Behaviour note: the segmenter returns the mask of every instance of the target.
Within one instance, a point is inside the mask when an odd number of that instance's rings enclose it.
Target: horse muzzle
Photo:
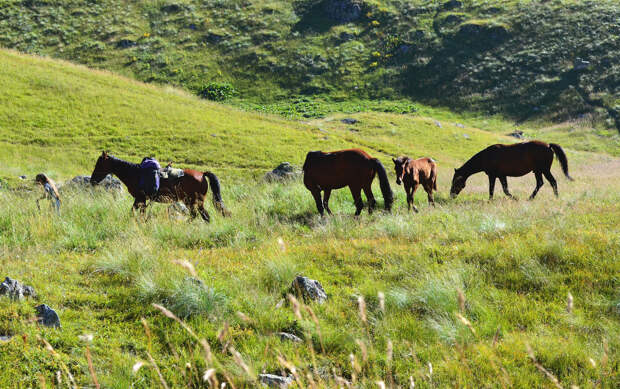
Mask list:
[[[397,185],[401,185],[402,181],[399,179],[397,179],[396,182]]]

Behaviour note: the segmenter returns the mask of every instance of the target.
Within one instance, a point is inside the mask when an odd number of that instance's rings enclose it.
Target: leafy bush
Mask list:
[[[197,88],[197,94],[202,98],[214,101],[223,101],[228,99],[232,97],[237,94],[235,88],[229,83],[213,82],[209,82]]]

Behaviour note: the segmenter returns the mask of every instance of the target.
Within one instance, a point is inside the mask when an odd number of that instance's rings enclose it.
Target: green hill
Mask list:
[[[15,301],[0,295],[0,387],[92,387],[96,379],[104,388],[153,387],[258,386],[257,374],[294,375],[293,387],[375,386],[381,380],[388,387],[489,387],[599,386],[612,388],[620,385],[620,297],[619,293],[620,253],[620,164],[616,138],[581,123],[578,139],[572,125],[525,127],[526,136],[552,138],[566,147],[573,183],[564,179],[556,163],[552,169],[559,181],[560,199],[556,199],[546,184],[535,201],[510,201],[498,194],[495,201],[487,201],[487,177],[474,176],[456,201],[447,196],[453,168],[490,143],[518,141],[504,135],[515,127],[501,118],[459,114],[418,104],[416,113],[361,112],[349,115],[360,122],[345,125],[343,112],[304,123],[208,102],[176,89],[143,84],[107,72],[2,50],[0,54],[0,174],[15,190],[0,189],[0,277],[9,276],[35,288],[38,297]],[[59,182],[90,171],[102,147],[120,157],[137,161],[146,154],[184,166],[207,168],[221,176],[223,198],[233,217],[213,215],[212,223],[190,222],[161,205],[150,206],[148,220],[130,215],[130,196],[87,191],[64,192],[60,216],[34,203],[40,189],[16,176],[46,172]],[[318,218],[313,200],[300,181],[270,184],[255,179],[285,159],[299,167],[309,149],[328,149],[360,146],[382,160],[394,182],[389,159],[392,155],[431,156],[439,161],[437,208],[427,207],[424,193],[418,193],[419,214],[407,213],[402,189],[393,185],[397,200],[393,212],[352,217],[354,207],[347,189],[332,194],[333,217]],[[320,281],[329,296],[325,304],[290,302],[285,298],[293,278],[299,273]],[[34,306],[45,302],[59,313],[62,329],[51,329],[36,325]],[[524,200],[534,188],[534,177],[508,179],[513,194]],[[280,331],[301,337],[300,343],[280,339]],[[154,304],[166,306],[165,315]]]
[[[287,101],[292,97],[337,101],[353,99],[408,98],[468,111],[475,110],[505,114],[520,121],[541,116],[562,120],[592,115],[602,128],[620,128],[620,77],[619,5],[615,0],[589,1],[561,0],[522,1],[332,0],[257,1],[237,0],[146,0],[140,1],[88,0],[7,0],[0,5],[0,45],[30,53],[47,55],[110,70],[144,81],[177,85],[198,93],[211,83],[226,96],[231,91],[220,83],[228,83],[238,92],[237,99],[258,104]]]

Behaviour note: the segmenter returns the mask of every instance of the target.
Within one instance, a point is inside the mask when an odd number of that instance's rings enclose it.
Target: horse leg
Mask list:
[[[412,205],[414,212],[418,213],[419,211],[415,205],[414,199],[415,195],[415,193],[420,183],[414,182],[412,190],[410,195],[408,199],[408,203],[410,201]]]
[[[489,181],[489,200],[491,200],[493,199],[496,176],[488,175]]]
[[[208,213],[204,207],[204,200],[199,200],[197,203],[198,212],[199,212],[203,220],[208,223],[210,222],[210,217]]]
[[[350,190],[353,197],[356,208],[355,216],[359,216],[360,215],[363,208],[363,202],[361,196],[361,189],[360,187],[356,187],[350,186]]]
[[[435,204],[433,196],[433,188],[432,183],[428,183],[428,181],[424,186],[425,191],[427,192],[428,201],[434,208],[435,206]]]
[[[411,205],[413,197],[411,196],[412,187],[406,183],[404,183],[405,191],[406,195],[406,199],[408,208],[408,211],[411,211]]]
[[[331,193],[331,189],[327,189],[325,190],[324,191],[323,206],[326,211],[327,211],[328,215],[332,215],[332,211],[330,209],[328,204]]]
[[[536,187],[535,189],[529,198],[531,200],[533,200],[537,194],[540,188],[544,185],[544,181],[541,172],[535,172],[536,182]]]
[[[363,190],[368,202],[369,214],[372,214],[376,204],[376,201],[372,192],[371,185],[363,186]]]
[[[555,196],[558,197],[558,193],[557,182],[551,173],[551,171],[549,170],[543,173],[546,179],[548,180],[552,187],[554,192]]]
[[[508,189],[507,180],[506,176],[500,176],[499,179],[501,183],[503,190],[506,196],[514,200],[516,200],[516,198],[510,193]]]
[[[321,194],[320,189],[316,188],[315,188],[311,190],[312,196],[314,197],[318,212],[322,217],[324,214],[324,208],[321,199]]]

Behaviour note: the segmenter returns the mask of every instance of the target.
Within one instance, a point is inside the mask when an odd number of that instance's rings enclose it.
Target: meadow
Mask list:
[[[556,199],[547,183],[533,202],[525,201],[535,185],[533,175],[508,181],[519,201],[510,201],[497,192],[495,201],[487,201],[487,177],[474,175],[457,200],[448,197],[452,169],[489,143],[518,141],[505,135],[514,126],[500,117],[462,115],[420,105],[414,114],[364,112],[348,115],[360,121],[353,125],[342,124],[343,112],[301,122],[202,101],[175,89],[144,85],[121,77],[57,61],[0,51],[0,79],[6,87],[0,94],[0,164],[6,188],[0,190],[0,273],[34,286],[39,296],[19,302],[0,297],[0,334],[13,337],[0,343],[0,387],[94,387],[151,387],[256,386],[258,373],[291,374],[297,387],[413,387],[617,387],[620,383],[620,229],[620,166],[614,137],[602,137],[582,123],[557,126],[533,123],[523,129],[531,138],[551,133],[566,147],[573,182],[566,181],[555,162],[553,172],[559,183],[560,199]],[[213,216],[210,225],[168,213],[167,206],[153,205],[146,221],[130,214],[131,198],[95,190],[64,192],[61,216],[35,207],[36,187],[15,177],[45,171],[60,183],[76,174],[89,174],[102,147],[120,157],[135,160],[148,153],[183,166],[206,168],[221,176],[223,198],[233,217]],[[394,183],[390,157],[403,153],[432,156],[439,161],[437,208],[428,207],[422,193],[415,197],[421,213],[407,213],[402,187],[392,186],[397,197],[394,212],[353,217],[354,207],[347,189],[332,194],[333,217],[320,218],[302,182],[266,183],[260,177],[284,159],[300,167],[307,150],[360,146],[384,162]],[[289,286],[297,274],[321,281],[329,300],[321,305],[288,298]],[[63,328],[58,331],[33,324],[34,305],[47,303],[59,313]],[[571,141],[576,127],[582,126],[590,144]],[[279,339],[281,330],[301,337],[301,344]]]

